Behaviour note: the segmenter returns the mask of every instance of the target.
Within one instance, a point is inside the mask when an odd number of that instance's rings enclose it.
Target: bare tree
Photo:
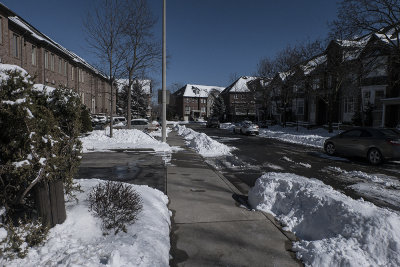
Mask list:
[[[343,0],[339,3],[338,14],[338,18],[331,23],[330,24],[332,34],[339,36],[343,39],[353,39],[358,36],[373,33],[379,33],[382,39],[387,43],[393,47],[397,56],[397,62],[400,62],[400,39],[399,35],[400,31],[400,0]]]
[[[125,71],[128,78],[127,111],[128,128],[130,128],[131,122],[131,101],[132,103],[131,94],[132,87],[134,84],[134,80],[144,76],[148,70],[154,68],[155,64],[161,59],[161,46],[158,42],[154,41],[153,29],[156,22],[149,8],[146,0],[124,0],[123,8],[126,15],[126,22],[124,23],[123,32],[125,42],[123,54],[126,55],[124,62]]]
[[[110,120],[110,137],[113,137],[113,123],[114,97],[113,86],[121,67],[122,59],[126,56],[122,52],[123,24],[124,18],[122,10],[121,0],[102,0],[99,5],[94,5],[92,10],[87,16],[84,22],[84,26],[87,36],[87,41],[91,50],[98,58],[100,64],[105,67],[102,68],[108,75],[110,90]]]

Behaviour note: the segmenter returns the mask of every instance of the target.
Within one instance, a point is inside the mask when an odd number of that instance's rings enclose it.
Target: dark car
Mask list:
[[[362,157],[366,158],[371,164],[376,165],[381,163],[385,160],[392,159],[400,159],[400,131],[396,129],[374,128],[354,128],[327,139],[324,144],[324,148],[327,154],[332,155],[338,154],[347,156]]]
[[[220,123],[218,119],[219,118],[210,118],[207,122],[206,127],[210,128],[213,127],[220,128]]]

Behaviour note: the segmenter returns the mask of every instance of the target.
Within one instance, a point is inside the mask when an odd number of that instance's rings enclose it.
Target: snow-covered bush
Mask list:
[[[66,193],[71,193],[74,188],[73,177],[79,164],[81,144],[78,138],[81,126],[80,113],[80,101],[78,95],[69,89],[57,89],[34,84],[32,79],[23,69],[9,65],[1,65],[0,72],[0,189],[0,209],[4,208],[0,221],[0,229],[12,229],[5,226],[13,223],[14,228],[28,226],[33,220],[39,222],[41,211],[38,207],[38,199],[34,193],[37,185],[50,182],[63,181]],[[0,249],[4,251],[16,244],[10,243],[12,231],[9,230],[6,238],[0,236],[0,242],[6,243]],[[15,253],[23,250],[14,248]],[[23,242],[27,245],[34,244]],[[23,256],[22,252],[17,256]]]
[[[142,201],[138,193],[128,185],[118,182],[107,181],[99,184],[91,191],[88,198],[89,204],[89,209],[95,213],[100,219],[101,217],[104,234],[108,234],[108,231],[114,229],[114,234],[116,234],[120,231],[126,232],[126,224],[131,224],[135,222],[139,213],[142,209]]]

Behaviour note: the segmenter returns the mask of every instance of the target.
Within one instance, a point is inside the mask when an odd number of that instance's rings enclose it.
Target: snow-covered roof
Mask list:
[[[177,94],[177,95],[187,97],[208,97],[211,91],[216,90],[220,92],[224,90],[224,87],[214,86],[197,85],[191,84],[186,84]]]
[[[144,80],[134,80],[134,82],[139,82],[137,83],[141,84],[143,92],[146,94],[151,94],[151,80],[147,79],[142,79]],[[128,85],[129,81],[128,79],[118,79],[117,82],[117,88],[119,92],[122,91],[123,88]]]
[[[367,44],[371,38],[372,35],[367,35],[363,37],[355,40],[335,40],[335,42],[341,46],[344,50],[343,53],[343,61],[350,61],[358,58]]]
[[[224,92],[230,92],[234,93],[241,92],[239,93],[246,92],[250,92],[250,90],[247,83],[254,80],[258,78],[258,77],[247,76],[243,76],[238,79],[232,84],[225,89]]]
[[[65,48],[50,38],[46,35],[37,30],[33,27],[17,16],[12,16],[8,17],[8,19],[20,27],[24,29],[35,39],[39,41],[44,42],[56,49],[67,55],[74,61],[83,65],[94,72],[95,73],[102,76],[102,77],[107,79],[107,77],[94,67],[82,58],[77,55],[73,52]]]
[[[318,67],[326,63],[327,61],[327,56],[324,54],[316,57],[315,57],[307,62],[303,65],[300,66],[300,67],[303,71],[305,75],[308,75]]]
[[[281,80],[284,81],[288,78],[292,76],[294,73],[294,71],[288,71],[286,72],[279,72],[278,74]]]

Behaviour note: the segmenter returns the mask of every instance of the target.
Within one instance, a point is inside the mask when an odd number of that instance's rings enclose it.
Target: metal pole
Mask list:
[[[166,142],[166,0],[163,0],[163,39],[162,44],[163,42],[162,53],[162,58],[163,56],[162,63],[162,142]]]

